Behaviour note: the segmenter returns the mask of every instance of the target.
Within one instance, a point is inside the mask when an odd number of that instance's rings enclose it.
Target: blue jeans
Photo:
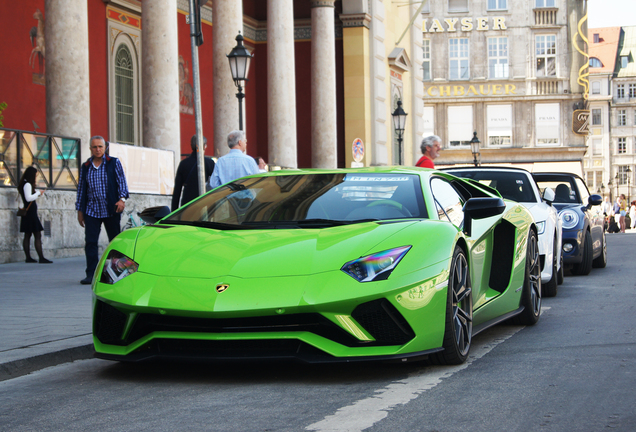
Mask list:
[[[92,278],[99,260],[98,251],[98,242],[101,230],[101,226],[103,222],[110,242],[120,233],[121,212],[114,215],[106,218],[95,218],[88,215],[84,214],[85,230],[85,250],[87,266],[86,269],[86,273],[87,277]]]

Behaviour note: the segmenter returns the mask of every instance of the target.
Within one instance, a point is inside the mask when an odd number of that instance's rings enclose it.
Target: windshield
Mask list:
[[[458,177],[468,178],[472,179],[497,190],[503,198],[519,202],[540,202],[532,186],[532,181],[526,173],[522,172],[499,171],[483,170],[449,170],[450,173]]]
[[[183,207],[160,223],[187,224],[222,229],[275,228],[286,227],[325,227],[372,220],[427,218],[419,177],[415,175],[393,174],[359,174],[332,173],[326,174],[283,175],[240,179],[219,188],[190,204]]]
[[[577,189],[574,183],[574,179],[569,177],[560,176],[556,177],[541,176],[539,177],[535,176],[536,181],[542,194],[546,187],[552,188],[555,192],[555,199],[553,203],[558,204],[578,204],[583,203],[577,193]]]

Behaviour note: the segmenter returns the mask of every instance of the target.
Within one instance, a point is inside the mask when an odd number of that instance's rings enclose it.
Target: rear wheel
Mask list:
[[[541,289],[540,266],[540,261],[537,237],[535,231],[530,231],[528,241],[524,283],[520,305],[524,307],[523,312],[515,317],[514,322],[523,325],[534,325],[539,319],[541,311]]]
[[[584,246],[582,263],[574,264],[572,268],[572,273],[575,275],[588,275],[591,271],[593,259],[592,239],[590,233],[586,231],[583,244]]]
[[[607,264],[607,250],[605,234],[604,231],[602,235],[602,240],[601,253],[597,258],[593,260],[593,267],[596,268],[605,268]]]
[[[553,241],[553,248],[552,271],[552,275],[551,280],[546,283],[542,285],[542,292],[543,296],[549,297],[553,297],[557,295],[558,284],[557,281],[557,260],[559,259],[559,255],[557,255],[557,242],[556,237]]]
[[[444,351],[431,356],[431,360],[437,364],[454,365],[464,363],[469,354],[472,338],[472,317],[473,313],[472,296],[472,286],[470,281],[469,270],[465,254],[460,247],[456,247],[454,252],[450,270],[446,310],[445,330],[443,344]]]
[[[559,254],[560,264],[560,266],[557,275],[557,282],[559,285],[563,284],[564,280],[564,269],[563,254],[562,249]]]

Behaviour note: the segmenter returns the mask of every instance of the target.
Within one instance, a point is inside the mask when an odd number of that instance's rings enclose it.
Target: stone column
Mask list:
[[[238,102],[236,97],[237,89],[233,81],[227,56],[236,44],[235,39],[239,31],[243,32],[243,24],[242,1],[214,0],[212,4],[213,12],[213,48],[213,84],[214,106],[214,156],[219,157],[229,152],[229,148],[227,144],[227,136],[231,131],[239,128],[239,121]],[[246,123],[244,118],[244,131]]]
[[[297,168],[296,104],[295,91],[294,27],[293,12],[293,0],[267,0],[267,44],[268,66],[268,142],[269,164],[290,168]]]
[[[90,107],[88,28],[88,17],[86,0],[71,0],[67,1],[45,0],[45,53],[46,99],[47,133],[81,138],[81,158],[86,159],[89,155],[89,140],[91,136]],[[104,134],[108,131],[94,131],[95,136]]]
[[[334,0],[311,0],[311,23],[312,32],[311,41],[311,81],[312,157],[312,168],[337,168],[337,137],[335,59],[335,55]]]
[[[144,146],[154,148],[175,151],[175,163],[179,162],[181,152],[178,64],[177,0],[142,0],[142,69],[144,76],[142,83],[143,115],[143,134]]]

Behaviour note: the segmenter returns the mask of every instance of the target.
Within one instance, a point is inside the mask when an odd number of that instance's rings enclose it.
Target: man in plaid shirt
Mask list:
[[[81,167],[80,177],[77,191],[76,208],[78,212],[78,222],[85,230],[86,277],[79,282],[83,284],[91,284],[99,260],[98,253],[98,242],[102,223],[105,228],[110,242],[120,231],[121,214],[124,209],[126,200],[129,196],[127,184],[121,163],[118,159],[105,154],[106,146],[104,138],[100,136],[95,136],[90,139],[91,157]]]

